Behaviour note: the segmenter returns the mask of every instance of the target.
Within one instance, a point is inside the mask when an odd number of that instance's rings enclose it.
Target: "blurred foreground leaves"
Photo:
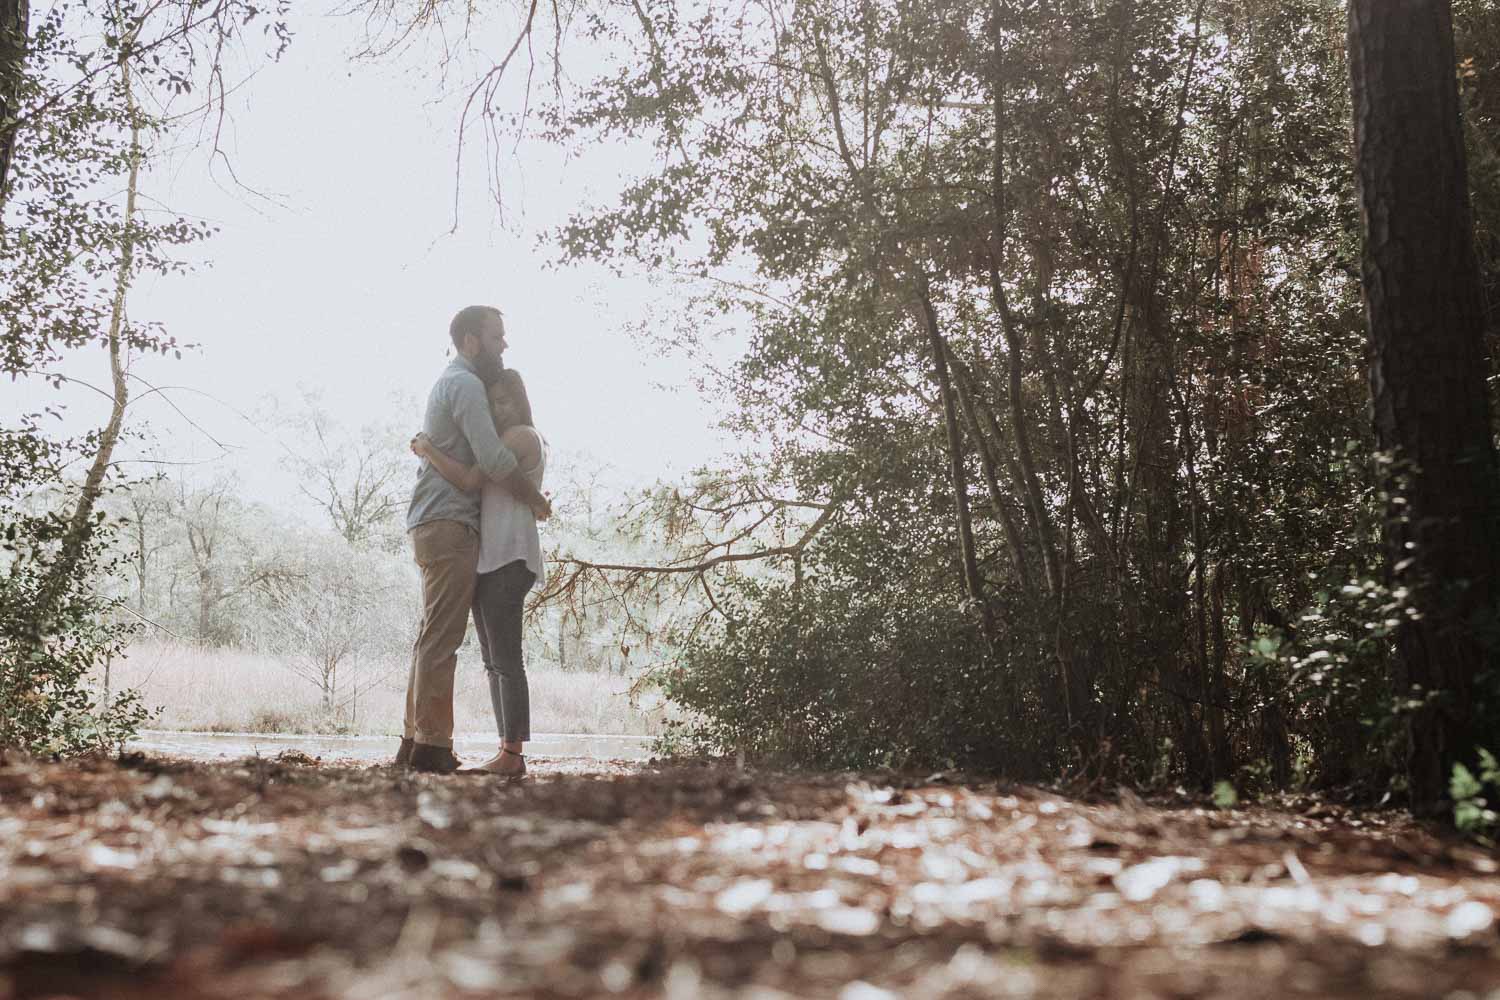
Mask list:
[[[45,764],[14,756],[0,763],[0,996],[244,996],[840,996],[1441,996],[1500,977],[1500,867],[1492,856],[1393,815],[1359,816],[1314,799],[1284,799],[1278,808],[1207,809],[1185,804],[1073,800],[1029,787],[964,783],[952,775],[774,775],[707,766],[542,762],[542,777],[516,787],[474,777],[437,778],[323,764],[303,754],[206,766],[144,758]]]

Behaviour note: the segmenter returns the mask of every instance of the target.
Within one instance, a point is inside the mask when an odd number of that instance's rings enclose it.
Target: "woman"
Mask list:
[[[524,742],[530,738],[529,694],[522,649],[522,616],[525,598],[531,587],[545,580],[535,513],[474,466],[467,466],[434,448],[424,433],[413,439],[412,450],[427,461],[447,480],[468,493],[482,490],[478,578],[472,610],[501,741],[499,753],[477,769],[513,779],[526,775]],[[515,454],[523,474],[540,490],[546,463],[546,444],[534,428],[531,407],[520,373],[506,368],[488,389],[491,413],[503,444]]]

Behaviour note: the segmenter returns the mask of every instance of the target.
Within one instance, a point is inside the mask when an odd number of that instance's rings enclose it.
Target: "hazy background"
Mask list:
[[[212,222],[219,234],[189,250],[193,274],[137,284],[128,309],[135,320],[160,320],[178,341],[195,346],[181,358],[137,358],[128,427],[150,436],[125,446],[124,455],[182,464],[163,467],[192,480],[233,472],[251,498],[316,516],[297,493],[282,462],[288,432],[275,417],[311,394],[331,416],[351,428],[388,421],[418,427],[422,398],[447,360],[446,325],[454,310],[469,303],[495,304],[504,311],[510,333],[507,363],[526,375],[540,428],[556,450],[604,467],[615,484],[640,484],[685,471],[725,448],[712,408],[683,385],[688,365],[647,351],[632,331],[652,328],[658,305],[679,291],[671,280],[585,268],[552,268],[539,238],[577,206],[607,198],[652,151],[623,145],[591,149],[570,160],[541,140],[502,141],[497,206],[490,148],[472,122],[458,178],[458,129],[468,85],[505,51],[516,27],[503,19],[474,25],[472,49],[445,53],[435,37],[374,60],[356,60],[364,25],[357,17],[293,12],[294,42],[279,63],[269,65],[247,50],[218,138],[223,156],[212,156],[216,121],[201,121],[172,138],[174,147],[143,184],[146,205]],[[81,431],[104,422],[108,401],[75,383],[64,391],[67,427]],[[71,376],[101,386],[108,383],[104,354],[91,348],[62,368]],[[18,384],[5,393],[7,411],[34,409],[58,396],[40,385]],[[600,54],[578,44],[569,49],[569,75],[589,76]],[[517,62],[501,95],[502,106],[521,107],[525,65]]]
[[[706,463],[732,445],[715,426],[718,413],[689,387],[689,361],[654,347],[650,333],[691,290],[676,276],[551,267],[544,236],[578,207],[610,200],[626,177],[650,170],[650,146],[596,146],[570,158],[537,137],[489,136],[472,120],[460,153],[459,131],[469,87],[503,56],[518,27],[505,18],[472,23],[469,48],[446,48],[440,31],[380,58],[357,58],[368,38],[361,18],[297,10],[289,16],[294,42],[278,63],[267,64],[258,33],[226,60],[226,116],[202,116],[198,94],[173,104],[182,126],[157,143],[141,191],[146,210],[210,222],[217,235],[187,249],[190,274],[138,280],[127,300],[133,322],[158,322],[184,346],[182,357],[134,357],[126,431],[115,464],[138,483],[110,501],[128,561],[114,585],[122,614],[148,623],[138,642],[100,680],[109,691],[138,686],[164,727],[213,730],[394,732],[399,728],[407,658],[419,615],[416,574],[401,533],[412,459],[403,443],[420,426],[424,396],[450,357],[447,321],[464,304],[492,304],[505,312],[510,346],[505,360],[527,378],[538,426],[553,448],[548,482],[559,516],[543,528],[543,549],[651,561],[660,557],[615,526],[623,496]],[[527,640],[538,732],[653,732],[660,718],[634,682],[651,661],[659,607],[642,605],[628,622],[618,602],[582,591],[566,606],[549,606],[528,620]],[[329,462],[306,439],[314,411],[359,461],[402,463],[391,494],[401,507],[361,543],[342,538],[313,498],[298,489],[297,461]],[[106,354],[93,343],[56,367],[70,379],[59,393],[42,380],[10,384],[0,396],[5,417],[63,404],[58,431],[82,434],[106,422],[109,378]],[[482,732],[493,725],[473,639],[460,651],[459,729]],[[525,58],[514,63],[494,104],[506,111],[524,106]],[[599,69],[604,52],[576,43],[568,46],[568,74],[585,79]]]

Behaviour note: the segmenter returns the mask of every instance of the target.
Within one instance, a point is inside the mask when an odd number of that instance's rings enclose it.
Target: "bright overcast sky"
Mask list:
[[[240,188],[221,162],[210,169],[203,136],[183,135],[168,168],[154,170],[143,192],[176,212],[213,221],[221,232],[192,252],[206,264],[187,276],[142,283],[130,295],[130,313],[138,319],[160,319],[177,339],[200,346],[181,361],[139,358],[134,369],[155,383],[188,387],[169,394],[174,407],[234,451],[196,474],[233,468],[249,494],[274,503],[288,498],[289,484],[276,466],[275,426],[252,424],[239,414],[264,413],[267,395],[291,405],[304,389],[319,393],[326,408],[353,426],[395,415],[416,429],[428,387],[447,362],[446,324],[457,307],[471,303],[497,304],[506,314],[510,346],[505,361],[526,375],[539,427],[557,449],[595,455],[631,482],[673,477],[734,447],[713,425],[716,414],[687,387],[687,362],[644,354],[627,329],[676,292],[671,284],[616,276],[600,268],[549,269],[537,238],[576,207],[608,198],[625,174],[649,164],[649,149],[592,147],[567,160],[560,151],[531,140],[507,166],[502,182],[507,212],[502,226],[485,179],[482,142],[466,157],[458,231],[452,233],[456,132],[466,72],[456,71],[446,87],[422,47],[377,62],[353,62],[361,25],[355,18],[302,15],[293,18],[294,41],[281,62],[265,66],[231,98],[231,115],[222,140]],[[163,400],[149,398],[130,411],[133,425],[150,424],[164,458],[201,460],[222,452]],[[490,58],[509,41],[511,27],[478,28],[476,58]],[[65,369],[107,386],[107,366],[98,348]],[[69,422],[102,419],[102,401],[74,388]],[[588,76],[587,52],[579,50],[569,66],[576,78]],[[22,406],[41,397],[36,387],[15,395]]]

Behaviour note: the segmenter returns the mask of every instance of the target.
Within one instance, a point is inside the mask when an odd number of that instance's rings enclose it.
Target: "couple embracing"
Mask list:
[[[403,735],[395,764],[423,772],[450,773],[462,765],[453,752],[455,660],[472,614],[478,636],[500,739],[499,752],[476,771],[514,778],[525,776],[524,742],[530,738],[529,693],[522,652],[522,613],[527,592],[544,577],[537,524],[551,515],[550,503],[540,490],[546,459],[545,443],[533,427],[530,404],[520,374],[502,366],[506,327],[498,308],[471,305],[456,313],[448,329],[456,355],[429,393],[422,430],[410,444],[422,461],[407,517],[407,528],[421,575],[423,608],[407,689]]]

